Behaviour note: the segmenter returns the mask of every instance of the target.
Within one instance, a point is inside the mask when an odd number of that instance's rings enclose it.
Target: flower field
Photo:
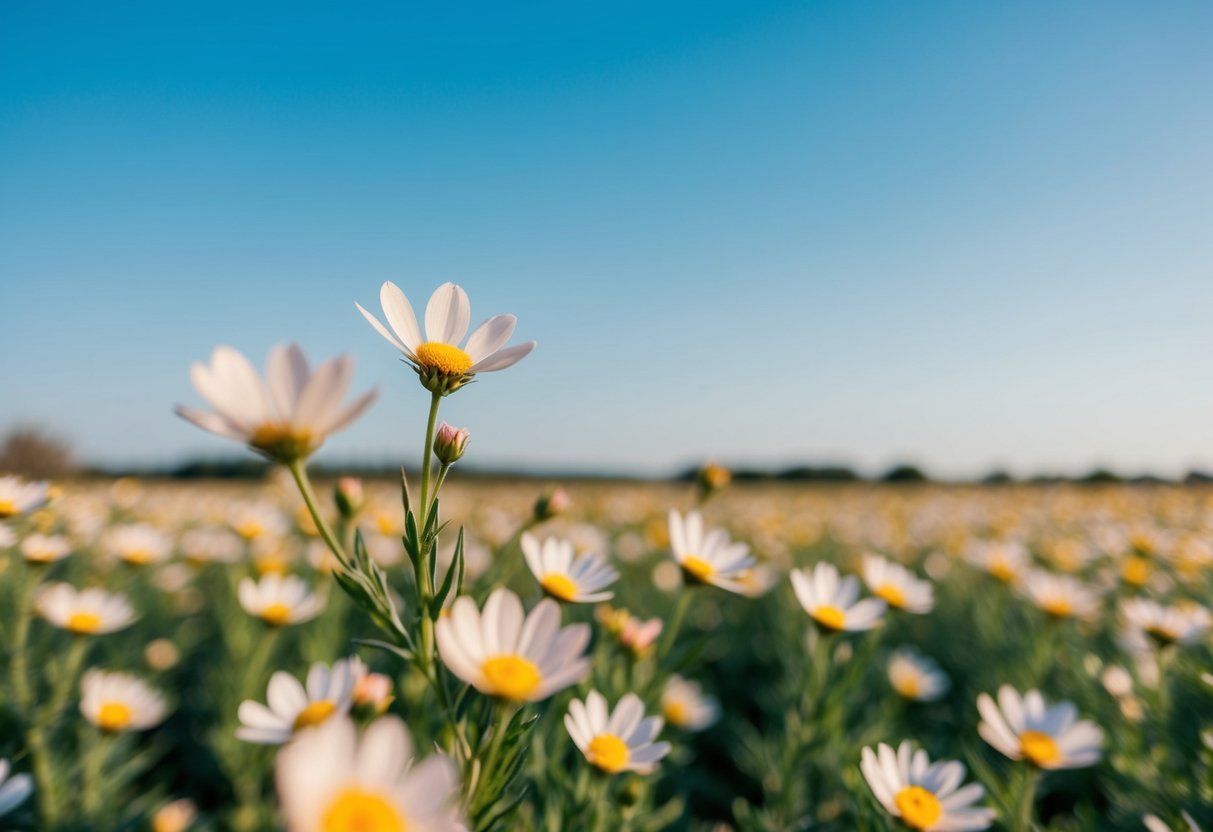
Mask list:
[[[0,827],[33,830],[287,830],[363,832],[470,829],[1213,830],[1213,678],[1209,602],[1213,571],[1213,493],[1195,487],[951,486],[729,484],[727,471],[707,465],[696,483],[544,482],[459,476],[460,459],[476,454],[469,432],[439,422],[440,403],[468,382],[524,359],[534,343],[509,346],[515,319],[498,314],[470,333],[468,297],[450,283],[433,293],[421,326],[402,290],[383,286],[382,317],[361,311],[412,368],[390,383],[422,385],[430,406],[404,416],[425,452],[404,481],[312,480],[307,463],[326,437],[358,418],[374,394],[345,399],[353,363],[344,357],[313,367],[294,345],[271,352],[264,375],[234,349],[222,347],[189,375],[211,411],[182,406],[179,415],[279,463],[265,483],[118,481],[42,483],[0,477]]]

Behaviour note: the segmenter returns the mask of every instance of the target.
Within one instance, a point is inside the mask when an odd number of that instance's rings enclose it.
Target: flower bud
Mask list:
[[[571,503],[571,499],[566,491],[562,488],[556,488],[545,492],[535,501],[533,513],[535,522],[543,522],[552,518],[567,510]]]
[[[433,451],[441,463],[445,465],[451,465],[463,456],[470,434],[469,428],[456,428],[444,422],[439,426],[433,445]]]
[[[352,695],[354,706],[361,712],[371,716],[379,716],[385,712],[394,699],[392,692],[393,684],[391,679],[384,674],[368,672],[356,682]]]
[[[732,475],[728,469],[713,462],[708,462],[698,471],[697,480],[701,494],[704,498],[730,484]]]
[[[352,477],[343,477],[338,479],[334,491],[334,499],[338,510],[342,517],[347,520],[354,518],[362,509],[364,505],[363,485],[360,479]]]

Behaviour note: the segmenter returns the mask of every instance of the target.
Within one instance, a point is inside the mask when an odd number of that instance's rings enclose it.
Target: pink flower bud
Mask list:
[[[360,479],[352,477],[341,477],[337,482],[334,493],[334,497],[338,510],[342,516],[348,519],[357,515],[364,505],[363,485]]]
[[[393,700],[392,691],[393,684],[391,679],[386,675],[378,673],[368,673],[356,682],[353,694],[353,701],[357,707],[366,709],[375,714],[380,714],[384,712]]]
[[[433,447],[434,453],[443,464],[450,465],[463,456],[471,432],[466,428],[456,428],[443,421],[438,428]]]
[[[557,487],[553,490],[547,491],[538,498],[534,506],[534,518],[538,523],[552,518],[562,513],[568,509],[572,502],[567,492],[562,488]]]

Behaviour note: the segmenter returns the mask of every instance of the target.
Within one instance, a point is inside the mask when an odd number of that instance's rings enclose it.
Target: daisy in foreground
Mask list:
[[[1059,620],[1070,618],[1087,619],[1093,616],[1098,612],[1100,601],[1099,593],[1072,576],[1064,574],[1058,575],[1043,570],[1036,569],[1029,571],[1022,587],[1023,594],[1036,606],[1052,618]]]
[[[849,631],[865,631],[873,628],[881,622],[886,606],[884,600],[874,598],[857,601],[859,593],[859,581],[855,576],[849,575],[841,579],[837,568],[827,562],[819,562],[811,574],[796,568],[791,571],[790,578],[797,598],[802,607],[820,628],[828,632]]]
[[[893,689],[903,698],[916,701],[936,701],[947,692],[951,681],[934,660],[922,655],[912,647],[903,647],[894,652],[890,659],[888,667],[888,678]]]
[[[890,607],[917,614],[924,614],[930,612],[934,605],[933,585],[928,581],[921,579],[904,566],[875,555],[867,555],[863,562],[863,579],[874,595],[884,600]]]
[[[267,706],[250,700],[240,703],[238,714],[241,725],[236,732],[237,738],[252,743],[268,745],[279,745],[286,742],[298,731],[319,725],[333,717],[347,713],[351,707],[356,680],[352,658],[335,662],[331,669],[322,662],[313,663],[307,675],[306,686],[284,671],[277,671],[271,677],[267,690]]]
[[[238,599],[245,612],[260,618],[267,624],[274,627],[303,623],[316,617],[324,610],[326,600],[323,595],[312,592],[308,584],[301,578],[289,575],[284,577],[271,572],[255,582],[250,578],[243,579],[238,586]]]
[[[1126,625],[1126,635],[1131,647],[1143,647],[1147,636],[1155,645],[1164,647],[1175,644],[1192,644],[1200,640],[1210,628],[1213,619],[1207,609],[1197,604],[1166,606],[1146,598],[1133,598],[1122,602],[1120,611]]]
[[[671,508],[668,521],[671,552],[688,582],[708,584],[736,593],[746,593],[746,575],[757,562],[749,554],[749,547],[744,543],[730,541],[728,533],[722,529],[713,529],[705,532],[702,515],[697,511],[690,511],[684,516]]]
[[[17,774],[10,777],[11,769],[10,762],[6,759],[0,759],[0,818],[5,815],[25,801],[33,791],[33,781],[30,774]]]
[[[521,546],[529,568],[546,593],[557,600],[569,603],[591,603],[610,600],[614,593],[601,591],[616,581],[620,575],[602,556],[592,553],[586,553],[574,558],[574,547],[570,541],[550,537],[541,544],[531,533],[522,535]]]
[[[162,723],[167,711],[167,703],[163,696],[136,677],[123,673],[91,669],[85,673],[81,683],[82,695],[80,709],[85,718],[100,729],[109,733],[146,730]]]
[[[979,695],[977,703],[982,720],[977,728],[981,737],[996,750],[1013,760],[1025,759],[1038,768],[1049,770],[1087,767],[1100,761],[1104,733],[1091,720],[1077,720],[1077,709],[1073,703],[1065,701],[1049,707],[1038,690],[1030,690],[1022,696],[1012,687],[1005,685],[999,688],[997,702],[986,693]]]
[[[455,599],[449,614],[438,619],[435,632],[440,658],[454,674],[484,694],[515,702],[540,701],[586,677],[591,665],[584,653],[590,637],[590,628],[583,622],[560,628],[560,606],[554,601],[545,598],[527,616],[517,595],[505,588],[498,588],[489,596],[482,613],[468,595]]]
[[[288,464],[309,456],[319,448],[327,437],[349,425],[371,404],[376,395],[375,390],[364,394],[343,408],[341,403],[353,378],[354,358],[343,356],[324,362],[313,371],[299,345],[291,344],[274,347],[268,356],[266,377],[264,381],[246,358],[232,347],[220,346],[213,351],[210,366],[195,362],[191,368],[191,379],[199,394],[211,404],[215,411],[205,412],[182,406],[176,408],[177,414],[205,430],[245,444],[268,458]]]
[[[871,790],[886,811],[911,829],[926,832],[963,832],[988,828],[995,817],[992,809],[972,806],[985,795],[981,784],[973,783],[960,788],[967,771],[960,761],[938,761],[932,764],[924,750],[914,751],[909,741],[903,741],[895,753],[890,746],[881,743],[875,752],[869,747],[863,748],[860,768]]]
[[[78,635],[94,635],[111,633],[129,626],[135,619],[134,611],[125,597],[111,594],[100,588],[90,588],[79,591],[65,582],[46,585],[38,594],[34,603],[36,611],[52,625]]]
[[[657,762],[669,753],[671,746],[665,742],[653,742],[663,725],[661,717],[644,717],[644,704],[635,693],[625,694],[618,703],[613,713],[608,713],[607,699],[596,690],[591,690],[584,701],[572,699],[564,719],[565,726],[574,742],[591,764],[608,774],[630,771],[648,773],[655,770]]]
[[[428,390],[445,395],[458,389],[478,373],[498,371],[510,367],[531,352],[535,345],[534,341],[503,348],[513,333],[516,323],[515,316],[508,314],[495,315],[476,328],[463,344],[470,322],[470,303],[466,292],[454,283],[444,283],[434,291],[426,307],[424,340],[411,305],[401,289],[392,282],[385,282],[379,291],[382,308],[390,329],[357,303],[357,308],[378,333],[403,354]]]
[[[701,731],[711,726],[719,718],[720,706],[717,698],[704,694],[699,683],[674,674],[669,677],[663,689],[660,702],[663,716],[670,725],[689,731]]]
[[[458,788],[456,765],[445,756],[437,753],[421,761],[415,760],[411,737],[403,722],[395,716],[383,716],[372,723],[360,738],[352,719],[342,715],[305,732],[279,753],[275,765],[277,790],[288,832],[461,832],[465,829],[454,806]]]

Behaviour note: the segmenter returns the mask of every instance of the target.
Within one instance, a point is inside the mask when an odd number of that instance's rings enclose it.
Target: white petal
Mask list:
[[[462,288],[449,282],[437,288],[428,302],[425,315],[426,337],[428,341],[456,345],[462,340],[467,331],[470,320],[470,304],[467,296]]]

